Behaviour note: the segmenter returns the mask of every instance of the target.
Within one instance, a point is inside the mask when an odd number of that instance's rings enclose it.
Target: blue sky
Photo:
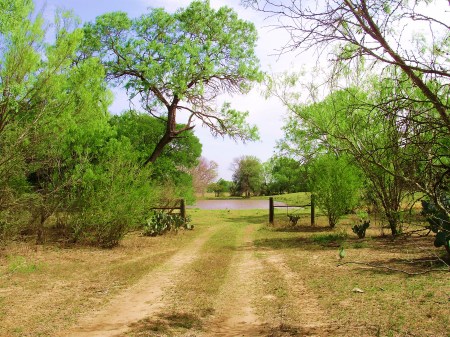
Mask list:
[[[249,111],[249,121],[253,124],[257,125],[260,131],[261,141],[244,144],[240,142],[236,142],[227,138],[215,138],[211,136],[208,130],[198,125],[194,131],[203,145],[203,156],[219,164],[219,176],[230,181],[232,173],[230,166],[234,158],[246,155],[253,155],[265,162],[273,155],[276,141],[282,137],[282,119],[285,108],[274,98],[266,100],[261,94],[261,88],[256,88],[246,96],[223,97],[223,100],[230,101],[233,108],[243,111]],[[72,10],[83,22],[95,20],[96,16],[113,11],[126,11],[130,17],[136,17],[142,14],[150,7],[162,7],[171,12],[188,5],[191,0],[125,0],[35,0],[36,9],[45,8],[45,16],[51,20],[56,7]],[[275,31],[268,27],[268,23],[263,15],[252,10],[244,8],[239,4],[240,0],[211,0],[211,5],[216,8],[226,5],[236,10],[241,18],[251,21],[256,25],[259,33],[257,52],[263,70],[271,72],[281,72],[288,69],[303,68],[302,56],[294,55],[276,56],[276,49],[281,47],[285,36],[279,31]],[[116,99],[110,109],[112,113],[119,113],[128,108],[127,96],[122,92],[115,90]]]

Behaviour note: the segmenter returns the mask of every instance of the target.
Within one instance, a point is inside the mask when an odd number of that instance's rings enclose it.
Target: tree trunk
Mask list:
[[[394,236],[398,235],[398,220],[391,217],[389,219],[388,217],[389,228],[390,226],[392,236]]]
[[[448,257],[450,258],[450,246],[448,245],[444,245],[445,248],[447,252]]]
[[[144,163],[143,165],[146,166],[150,163],[154,163],[159,156],[160,156],[163,151],[165,146],[171,142],[175,137],[170,137],[170,133],[166,132],[157,144],[154,150],[150,156]]]
[[[38,227],[37,226],[36,237],[36,245],[43,244],[44,240],[44,224],[49,215],[46,211],[44,207],[41,207],[40,211]]]
[[[165,133],[157,144],[154,150],[148,159],[144,162],[143,166],[147,166],[150,163],[154,163],[158,157],[163,153],[164,147],[168,144],[174,139],[175,139],[178,134],[176,128],[176,111],[178,102],[178,98],[174,98],[174,99],[171,105],[167,107],[168,109],[168,115]]]

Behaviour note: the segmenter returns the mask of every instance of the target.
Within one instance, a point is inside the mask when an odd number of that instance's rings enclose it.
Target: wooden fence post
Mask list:
[[[274,202],[273,197],[270,197],[269,200],[269,223],[273,225],[274,221]]]
[[[314,226],[315,224],[315,199],[314,194],[311,194],[311,226]]]
[[[180,214],[183,220],[186,221],[186,208],[185,201],[186,200],[182,199],[180,201]]]

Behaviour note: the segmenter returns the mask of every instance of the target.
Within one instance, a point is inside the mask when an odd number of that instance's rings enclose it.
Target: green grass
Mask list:
[[[311,236],[311,241],[322,245],[328,245],[332,243],[342,244],[348,237],[347,233],[343,232],[338,232],[340,233],[322,234],[316,234]]]
[[[271,197],[273,197],[275,201],[279,201],[291,205],[301,205],[310,204],[311,199],[310,192],[296,192],[298,193],[283,194],[279,195],[267,196],[254,196],[250,199],[257,200],[267,200]],[[224,193],[219,197],[215,197],[213,193],[206,193],[202,196],[197,196],[197,200],[230,200],[228,199],[239,200],[244,198],[242,197],[234,196],[230,196],[229,193]]]
[[[42,269],[43,265],[42,263],[36,262],[32,262],[28,260],[24,257],[19,255],[11,255],[7,257],[8,263],[8,269],[7,269],[9,273],[18,273],[27,274],[36,272]]]
[[[289,205],[301,205],[310,204],[311,199],[310,195],[312,194],[309,192],[299,192],[295,193],[283,194],[278,195],[268,196],[264,196],[252,197],[252,199],[256,199],[267,200],[271,197],[273,197],[275,201],[283,202]]]

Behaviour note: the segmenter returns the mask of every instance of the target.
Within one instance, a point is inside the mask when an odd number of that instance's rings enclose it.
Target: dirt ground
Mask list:
[[[19,251],[3,253],[0,283],[0,336],[46,336],[75,337],[114,336],[118,337],[171,336],[197,337],[220,336],[274,337],[295,336],[417,336],[403,331],[408,328],[386,328],[380,323],[379,327],[368,326],[370,321],[352,320],[352,315],[339,318],[332,307],[339,306],[346,310],[354,305],[362,308],[373,305],[370,297],[365,304],[360,295],[350,295],[331,304],[326,301],[326,292],[338,291],[339,281],[335,289],[320,291],[320,278],[314,281],[314,268],[333,269],[337,275],[348,275],[349,270],[336,269],[336,248],[331,252],[312,245],[309,251],[299,249],[298,241],[304,240],[295,233],[284,233],[282,237],[273,237],[273,232],[262,230],[263,217],[256,215],[244,219],[224,213],[214,215],[221,219],[220,223],[210,223],[211,216],[199,216],[199,223],[195,231],[182,233],[176,236],[149,240],[136,237],[120,248],[110,251],[99,250],[63,251]],[[25,262],[24,272],[11,271],[11,256],[22,256]],[[432,336],[446,336],[446,329],[432,329]],[[446,286],[445,276],[437,276],[442,279],[438,287]],[[297,246],[285,244],[294,238]],[[445,297],[450,288],[441,289]],[[443,309],[450,298],[443,299]],[[354,287],[353,280],[348,282],[350,288]],[[53,254],[53,260],[51,264],[48,259]],[[274,244],[279,239],[282,245]]]
[[[213,314],[201,321],[201,329],[189,329],[190,331],[172,331],[159,334],[156,327],[132,329],[139,326],[139,322],[150,317],[164,317],[168,310],[175,307],[170,291],[185,270],[196,259],[201,258],[201,247],[221,226],[210,227],[195,240],[175,253],[170,259],[142,278],[138,283],[114,297],[110,302],[100,309],[90,313],[80,319],[74,326],[58,335],[62,337],[93,337],[126,336],[136,334],[140,336],[157,336],[170,335],[207,337],[212,336],[294,336],[289,330],[283,332],[283,326],[279,329],[278,322],[279,316],[269,320],[258,315],[258,298],[275,299],[277,295],[265,292],[259,281],[265,272],[265,264],[273,266],[287,283],[291,285],[290,293],[295,304],[300,310],[299,320],[303,336],[327,336],[329,324],[324,313],[320,308],[314,295],[308,292],[302,283],[283,261],[283,256],[273,251],[266,251],[258,257],[253,241],[257,225],[247,225],[236,239],[235,245],[227,272],[226,281],[221,286],[214,300]]]

